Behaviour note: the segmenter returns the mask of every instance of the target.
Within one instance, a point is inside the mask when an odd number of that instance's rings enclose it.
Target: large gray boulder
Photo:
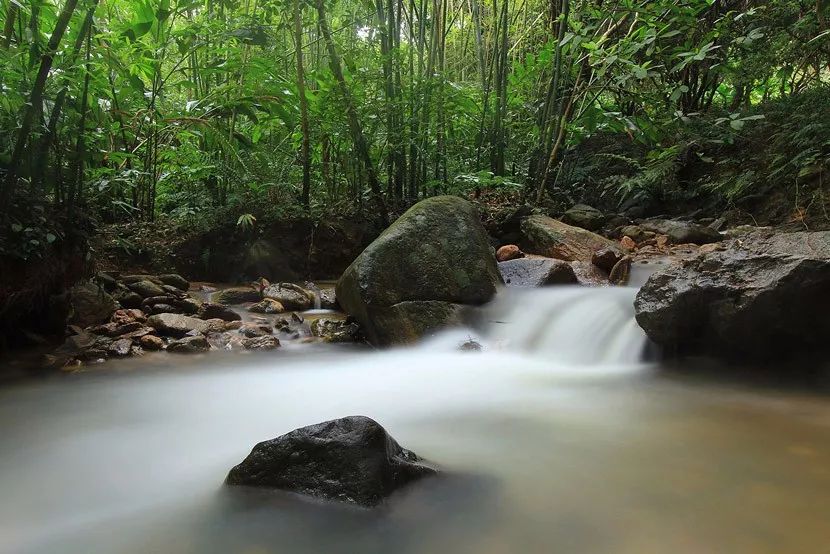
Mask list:
[[[522,249],[526,252],[567,261],[580,261],[591,262],[592,258],[597,251],[607,249],[619,252],[620,257],[623,255],[618,245],[612,241],[585,229],[573,226],[543,215],[532,215],[522,220],[522,228],[523,240]]]
[[[474,206],[464,199],[450,196],[439,196],[422,201],[412,207],[370,244],[346,270],[336,285],[336,293],[340,306],[357,320],[369,341],[375,344],[385,344],[410,342],[443,326],[460,321],[460,310],[465,305],[480,305],[491,299],[502,281],[493,251]]]
[[[231,470],[226,479],[226,485],[258,487],[283,490],[321,498],[371,507],[378,505],[394,491],[418,479],[437,473],[436,468],[424,462],[412,452],[403,448],[375,420],[362,416],[351,416],[297,429],[279,437],[257,444],[246,458]]]
[[[730,359],[766,359],[828,349],[830,330],[830,232],[797,232],[786,234],[756,234],[732,241],[720,249],[712,249],[694,258],[677,263],[652,275],[638,293],[635,303],[637,321],[653,341],[678,354],[711,354]]]

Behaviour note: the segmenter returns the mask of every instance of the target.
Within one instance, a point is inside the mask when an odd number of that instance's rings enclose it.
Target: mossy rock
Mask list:
[[[380,235],[346,270],[337,284],[336,294],[342,308],[357,319],[370,341],[376,344],[410,342],[444,325],[459,321],[459,307],[465,305],[479,305],[490,300],[502,282],[494,254],[474,206],[460,197],[439,196],[422,201],[411,208]]]

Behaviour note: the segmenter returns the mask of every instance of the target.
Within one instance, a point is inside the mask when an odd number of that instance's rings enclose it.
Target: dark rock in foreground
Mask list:
[[[437,473],[437,469],[425,463],[417,455],[403,448],[375,420],[362,416],[351,416],[297,429],[274,439],[257,444],[243,462],[232,469],[225,480],[227,485],[249,486],[284,490],[321,498],[372,507],[379,504],[394,491],[420,478]]]
[[[716,249],[653,274],[637,295],[635,305],[637,321],[653,341],[680,354],[712,354],[731,359],[763,360],[772,357],[786,357],[828,349],[830,301],[830,232],[799,232],[779,235],[757,234],[730,242],[722,249]]]

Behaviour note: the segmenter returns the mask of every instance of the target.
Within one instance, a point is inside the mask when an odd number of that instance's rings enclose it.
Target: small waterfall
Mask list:
[[[502,291],[494,302],[484,310],[481,333],[468,337],[482,342],[486,348],[528,354],[565,364],[588,365],[627,364],[642,362],[647,338],[635,321],[633,303],[637,290],[633,287],[550,287],[538,289],[509,289]]]

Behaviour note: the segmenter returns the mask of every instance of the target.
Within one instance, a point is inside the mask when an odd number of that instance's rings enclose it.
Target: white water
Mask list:
[[[645,339],[632,320],[633,288],[583,289],[558,288],[506,295],[483,314],[488,323],[479,331],[455,331],[415,348],[366,353],[344,349],[301,349],[256,356],[221,354],[186,358],[163,355],[123,361],[95,373],[19,385],[0,392],[0,552],[55,553],[133,553],[512,552],[815,552],[830,543],[823,506],[830,498],[830,413],[826,401],[678,383],[652,376],[655,367],[639,362]],[[374,513],[312,503],[281,494],[233,495],[220,486],[227,470],[243,458],[255,443],[304,425],[350,414],[365,414],[378,420],[403,444],[444,468],[444,477],[420,482]],[[456,346],[470,337],[482,342],[483,352],[458,352]]]

